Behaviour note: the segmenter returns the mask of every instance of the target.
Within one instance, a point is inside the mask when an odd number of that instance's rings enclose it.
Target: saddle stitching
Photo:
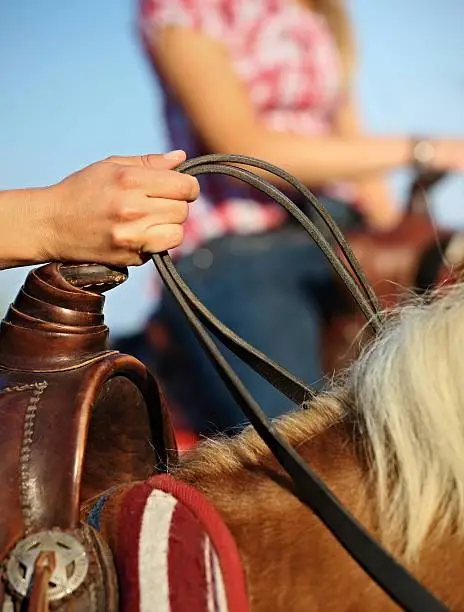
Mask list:
[[[31,514],[32,504],[28,485],[31,477],[30,470],[30,463],[35,425],[39,402],[48,384],[45,380],[27,385],[23,385],[18,388],[12,387],[11,390],[28,390],[32,389],[32,395],[27,406],[24,420],[23,435],[20,456],[20,488],[21,506],[25,531],[26,536],[30,532],[32,525],[32,518]]]

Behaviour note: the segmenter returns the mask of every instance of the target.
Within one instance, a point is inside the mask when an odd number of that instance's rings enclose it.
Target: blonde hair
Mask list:
[[[344,0],[312,0],[309,4],[310,8],[320,15],[324,16],[336,42],[340,55],[342,77],[342,90],[350,90],[355,64],[355,54],[356,56],[354,35],[348,12],[346,8]]]
[[[378,498],[380,526],[383,541],[393,549],[404,547],[403,554],[410,559],[416,557],[429,533],[434,528],[440,530],[458,527],[461,532],[464,524],[464,350],[464,285],[460,284],[444,290],[438,299],[420,301],[399,309],[397,314],[384,328],[372,344],[351,368],[350,375],[355,407],[365,428],[371,456]]]

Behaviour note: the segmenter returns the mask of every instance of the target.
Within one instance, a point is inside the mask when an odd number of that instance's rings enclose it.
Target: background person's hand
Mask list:
[[[67,177],[61,182],[49,188],[50,199],[44,211],[48,218],[44,225],[47,229],[43,239],[44,259],[104,263],[118,265],[141,265],[145,260],[144,255],[176,247],[183,241],[183,224],[188,216],[189,203],[196,199],[199,193],[198,179],[172,170],[187,157],[183,151],[177,151],[162,155],[151,155],[128,157],[112,157],[95,163]]]
[[[464,172],[464,140],[460,139],[439,139],[434,141],[436,151],[436,155],[431,165],[434,169],[455,172]]]

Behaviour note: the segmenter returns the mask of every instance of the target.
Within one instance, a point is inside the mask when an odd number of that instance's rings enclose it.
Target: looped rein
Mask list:
[[[244,413],[277,460],[293,481],[295,495],[315,513],[348,552],[377,584],[403,609],[412,612],[441,612],[447,609],[379,544],[343,506],[328,488],[280,434],[239,379],[207,331],[211,333],[277,389],[294,402],[300,404],[316,395],[313,389],[284,368],[250,345],[218,320],[194,294],[176,270],[169,254],[162,252],[151,257],[160,275],[183,311],[212,362]],[[205,174],[221,174],[239,179],[256,188],[284,207],[302,226],[323,252],[348,289],[375,332],[379,330],[381,323],[381,314],[378,300],[352,251],[340,230],[324,207],[304,185],[289,173],[264,161],[244,156],[214,154],[191,159],[178,166],[177,171],[194,176]],[[338,258],[330,244],[313,223],[291,199],[269,181],[246,169],[228,164],[241,164],[261,169],[284,180],[302,195],[307,205],[318,214],[344,255],[348,266]]]

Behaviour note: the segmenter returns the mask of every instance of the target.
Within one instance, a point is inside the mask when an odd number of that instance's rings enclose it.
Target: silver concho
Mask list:
[[[12,587],[21,596],[26,596],[34,571],[35,562],[40,553],[50,551],[55,553],[55,569],[49,583],[48,597],[50,601],[58,600],[73,593],[84,581],[88,572],[89,562],[85,549],[77,539],[69,534],[59,531],[45,531],[33,534],[18,542],[11,554],[7,566],[7,576]]]

